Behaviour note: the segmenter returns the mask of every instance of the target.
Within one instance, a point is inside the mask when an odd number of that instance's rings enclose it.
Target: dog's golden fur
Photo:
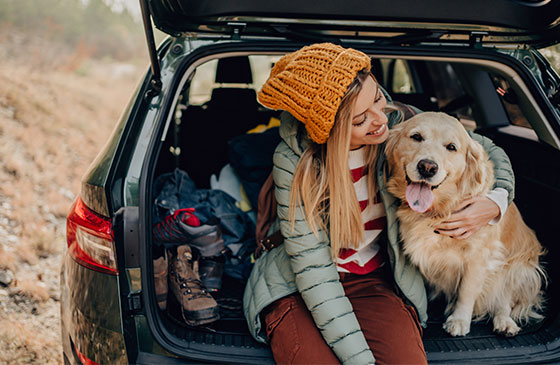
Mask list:
[[[477,320],[488,316],[493,319],[494,331],[510,336],[517,335],[520,326],[531,318],[540,318],[539,312],[542,304],[541,287],[546,280],[538,259],[544,252],[534,233],[524,222],[516,206],[512,203],[498,224],[485,226],[465,241],[434,233],[435,227],[449,217],[459,203],[470,197],[483,196],[490,191],[494,183],[493,166],[482,146],[471,138],[457,120],[443,113],[421,113],[392,129],[385,149],[390,169],[388,190],[403,202],[398,210],[404,253],[419,269],[433,290],[432,298],[443,293],[447,299],[445,330],[453,336],[461,336],[469,333],[471,318]],[[423,181],[431,186],[434,200],[429,211],[420,213],[411,209],[406,203],[407,183]],[[439,168],[434,176],[426,178],[417,172],[418,160],[427,159],[436,162]]]

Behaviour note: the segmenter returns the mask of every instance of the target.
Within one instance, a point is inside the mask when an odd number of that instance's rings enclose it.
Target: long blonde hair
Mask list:
[[[351,135],[353,107],[367,77],[374,77],[366,70],[361,70],[346,91],[336,115],[335,122],[330,135],[326,143],[322,145],[314,144],[304,151],[297,165],[291,187],[290,200],[290,218],[293,229],[295,223],[296,215],[296,210],[302,203],[302,211],[306,220],[314,234],[318,235],[319,228],[329,232],[332,258],[336,258],[342,248],[356,248],[363,239],[364,235],[364,227],[361,215],[361,211],[353,183],[348,163]],[[377,192],[375,176],[375,166],[378,150],[377,145],[365,145],[365,151],[369,203],[372,204]]]

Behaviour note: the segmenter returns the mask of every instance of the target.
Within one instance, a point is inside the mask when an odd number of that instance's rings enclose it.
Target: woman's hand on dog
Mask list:
[[[440,234],[452,237],[458,239],[467,239],[495,218],[499,216],[500,210],[497,204],[487,197],[479,196],[464,200],[458,207],[458,208],[448,219],[437,226],[434,232]]]

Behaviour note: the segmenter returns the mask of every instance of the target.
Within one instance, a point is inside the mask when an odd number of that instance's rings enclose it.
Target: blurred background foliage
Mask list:
[[[146,57],[144,34],[138,11],[132,11],[139,8],[138,1],[69,0],[0,0],[0,43],[6,43],[12,45],[19,43],[22,48],[28,49],[28,45],[41,42],[64,44],[66,50],[74,49],[84,56],[100,59],[107,58],[118,61],[127,61],[139,57]]]

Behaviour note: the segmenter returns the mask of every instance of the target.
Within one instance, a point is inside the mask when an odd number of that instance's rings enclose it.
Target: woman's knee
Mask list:
[[[422,339],[422,330],[415,309],[411,306],[407,305],[391,290],[380,290],[369,298],[350,299],[365,337],[378,363],[387,364],[396,364],[400,363],[413,364],[426,364],[426,357]]]
[[[315,324],[310,314],[300,296],[296,295],[292,295],[281,299],[273,303],[267,311],[265,318],[267,337],[276,363],[291,364],[338,364],[339,362],[332,351],[325,342]]]

